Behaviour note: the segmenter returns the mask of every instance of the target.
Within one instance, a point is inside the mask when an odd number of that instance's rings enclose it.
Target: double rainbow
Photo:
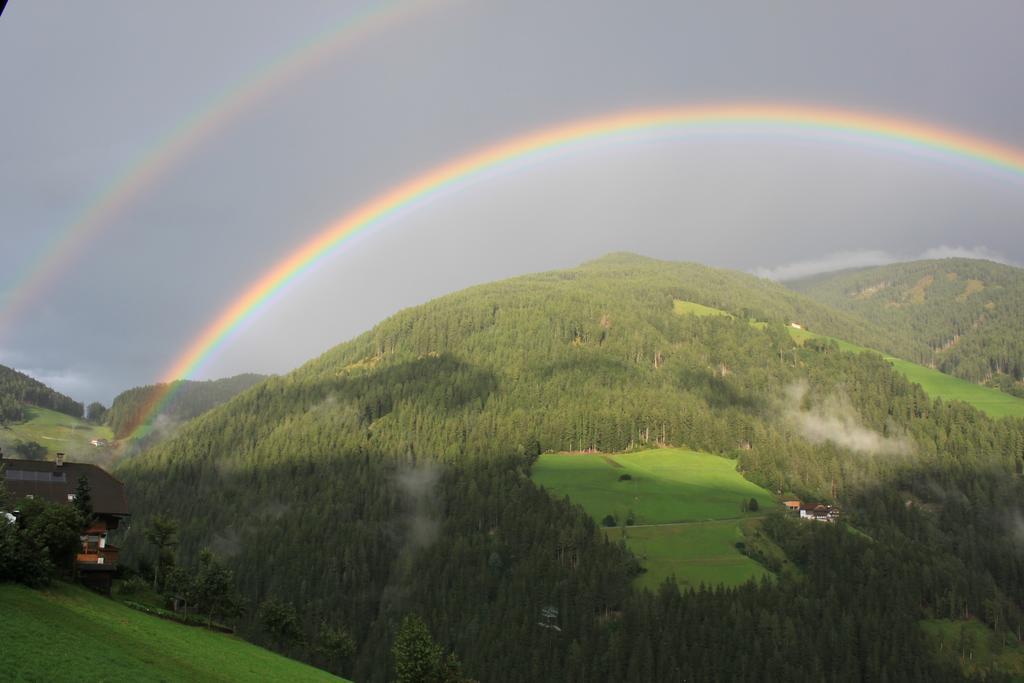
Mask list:
[[[164,374],[165,389],[156,393],[141,414],[136,430],[154,415],[173,392],[174,380],[191,376],[221,348],[228,339],[295,280],[335,253],[347,240],[431,199],[483,174],[503,169],[520,160],[600,141],[633,139],[639,136],[713,133],[740,134],[782,134],[860,144],[872,144],[913,154],[958,161],[1024,179],[1024,152],[1007,145],[918,121],[855,111],[784,104],[730,104],[662,108],[627,112],[575,121],[515,137],[454,159],[405,182],[363,204],[327,226],[271,268],[213,320]]]
[[[359,42],[397,21],[406,20],[444,0],[388,0],[373,3],[289,50],[254,71],[252,75],[211,99],[144,152],[119,175],[114,178],[45,245],[37,259],[25,263],[6,291],[0,291],[0,332],[8,328],[18,314],[38,298],[76,256],[82,253],[86,244],[112,223],[113,219],[154,185],[201,143],[278,89],[327,60],[344,48]]]

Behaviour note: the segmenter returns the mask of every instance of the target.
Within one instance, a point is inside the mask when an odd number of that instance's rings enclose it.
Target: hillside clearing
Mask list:
[[[743,503],[755,498],[760,510],[771,510],[776,504],[768,492],[743,478],[736,470],[736,462],[718,456],[681,449],[667,448],[630,454],[608,455],[543,454],[534,466],[532,478],[555,496],[568,495],[572,501],[579,504],[599,523],[611,514],[619,527],[605,529],[610,538],[621,539],[625,522],[631,515],[636,526],[625,526],[626,542],[647,571],[636,581],[639,586],[653,588],[672,575],[681,585],[718,584],[735,585],[769,574],[764,567],[739,552],[736,546],[757,521],[757,513],[743,512]]]
[[[32,590],[19,585],[0,584],[0,652],[4,665],[4,680],[49,682],[86,680],[111,681],[342,681],[326,672],[286,658],[231,636],[170,622],[135,611],[83,588],[67,584],[57,584],[47,590]]]
[[[975,384],[948,374],[888,355],[882,354],[889,363],[912,382],[919,384],[930,397],[946,400],[958,400],[973,406],[992,417],[1024,417],[1024,400],[993,388]],[[841,350],[856,353],[876,351],[841,340],[803,330],[789,328],[790,335],[800,344],[812,338],[834,341]]]
[[[1024,400],[996,389],[976,384],[936,370],[886,354],[880,354],[897,370],[913,382],[919,384],[926,393],[933,398],[962,401],[996,418],[1007,417],[1024,417]],[[881,353],[875,350],[836,338],[793,327],[787,327],[787,331],[796,342],[802,345],[809,339],[818,339],[835,342],[840,350],[853,353],[871,352]],[[688,301],[676,300],[672,303],[674,312],[681,315],[689,314],[701,316],[733,316],[725,311]],[[751,321],[751,325],[764,328],[764,323]]]
[[[102,447],[93,446],[90,442],[95,439],[111,443],[113,435],[109,427],[95,424],[48,409],[26,405],[25,410],[27,418],[24,422],[16,423],[0,427],[0,445],[10,457],[20,457],[12,451],[14,446],[18,441],[39,443],[47,448],[50,458],[57,452],[64,452],[70,460],[100,464],[108,464],[112,451],[110,446]]]
[[[607,537],[617,541],[625,535],[628,547],[640,560],[647,571],[636,579],[637,586],[654,590],[668,577],[673,576],[680,585],[695,588],[700,585],[739,585],[751,579],[758,579],[771,574],[766,568],[737,551],[736,544],[746,542],[744,524],[755,525],[761,520],[752,519],[745,523],[734,520],[606,529]]]

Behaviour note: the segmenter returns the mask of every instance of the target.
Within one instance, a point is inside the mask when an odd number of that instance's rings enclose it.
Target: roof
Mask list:
[[[130,515],[123,483],[98,466],[84,463],[66,462],[59,468],[54,461],[22,460],[3,458],[0,463],[4,473],[4,483],[7,490],[15,499],[30,495],[54,503],[69,504],[68,494],[75,493],[79,477],[83,475],[88,479],[93,509],[95,514]]]

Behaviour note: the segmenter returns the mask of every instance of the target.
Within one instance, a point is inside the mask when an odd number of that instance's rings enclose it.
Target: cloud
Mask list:
[[[436,466],[427,464],[403,470],[397,476],[398,487],[407,498],[410,510],[410,514],[407,520],[408,528],[407,540],[415,549],[429,546],[436,540],[439,530],[439,524],[435,510],[436,506],[435,490],[440,474],[440,469]]]
[[[25,367],[15,367],[14,369],[33,378],[42,383],[64,394],[75,398],[83,393],[92,386],[92,379],[83,374],[70,369],[56,369]]]
[[[896,258],[887,252],[878,250],[855,250],[835,252],[816,259],[803,260],[775,267],[759,267],[752,270],[753,274],[763,278],[778,281],[792,280],[816,274],[852,268],[882,265],[895,262]]]
[[[793,262],[773,267],[756,267],[749,272],[765,279],[784,282],[822,273],[834,272],[846,269],[884,265],[904,261],[926,260],[950,258],[963,258],[988,260],[1013,266],[1020,265],[1002,254],[984,246],[971,247],[948,245],[941,245],[927,249],[918,255],[900,256],[881,250],[858,250],[834,252],[818,258]]]
[[[940,245],[926,250],[917,258],[924,260],[933,259],[958,258],[983,259],[1014,266],[1018,265],[1003,255],[984,246],[967,247],[959,246]]]
[[[902,436],[885,436],[863,425],[856,411],[844,395],[831,395],[818,405],[812,405],[806,409],[802,407],[809,388],[805,380],[786,387],[783,412],[785,420],[807,440],[816,444],[828,442],[856,452],[873,455],[911,455],[914,451],[914,444],[909,438]]]

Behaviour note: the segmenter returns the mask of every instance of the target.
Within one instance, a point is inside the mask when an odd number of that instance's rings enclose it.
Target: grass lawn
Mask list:
[[[543,454],[533,467],[533,479],[556,495],[568,495],[598,521],[611,513],[622,523],[630,511],[634,512],[636,525],[724,519],[742,517],[741,502],[755,498],[762,509],[770,509],[776,505],[770,493],[742,477],[736,470],[736,462],[719,456],[680,449],[664,448],[629,454],[607,455]],[[630,475],[630,480],[620,481],[621,475]]]
[[[681,300],[673,300],[673,311],[679,315],[691,314],[699,316],[719,316],[734,317],[725,311],[693,302]]]
[[[68,681],[341,681],[325,672],[263,649],[232,636],[181,625],[132,610],[116,602],[77,586],[59,583],[46,590],[32,590],[19,585],[0,584],[0,655],[3,680],[46,683]]]
[[[965,676],[992,674],[993,672],[1005,675],[1012,680],[1024,680],[1024,647],[1017,643],[1015,634],[1000,635],[984,624],[975,620],[932,619],[921,622],[921,626],[933,642],[939,658],[960,666]]]
[[[919,384],[930,397],[946,400],[957,400],[967,403],[995,418],[1010,416],[1024,418],[1024,400],[993,388],[983,386],[907,361],[883,354],[884,358],[912,382]],[[800,344],[810,338],[821,338],[835,341],[841,350],[857,353],[871,350],[851,343],[806,331],[790,328],[789,333]]]
[[[724,521],[634,528],[629,526],[625,530],[628,547],[640,560],[646,571],[636,579],[636,585],[654,590],[668,577],[674,577],[681,586],[692,586],[721,584],[736,585],[771,574],[763,566],[737,551],[735,544],[747,538],[742,527],[744,521],[726,520]],[[623,533],[621,528],[607,529],[608,538],[619,540]]]
[[[46,447],[50,458],[57,452],[64,452],[67,456],[68,460],[101,464],[108,462],[112,452],[111,447],[94,447],[89,442],[94,439],[106,440],[109,444],[113,440],[113,435],[109,427],[97,425],[44,408],[26,406],[26,421],[0,428],[0,444],[9,457],[19,457],[12,449],[17,441],[35,442]]]
[[[599,522],[608,514],[615,516],[621,525],[632,511],[636,525],[675,524],[671,526],[631,526],[626,531],[626,543],[641,560],[646,571],[638,580],[638,585],[654,588],[670,575],[683,585],[722,583],[736,585],[768,573],[761,565],[740,553],[734,545],[745,538],[744,531],[757,520],[756,513],[743,513],[742,502],[755,498],[761,511],[778,507],[770,493],[743,478],[736,470],[736,462],[718,456],[680,449],[655,449],[631,454],[603,455],[543,454],[533,468],[533,480],[557,496],[567,495]],[[611,538],[621,538],[622,530],[614,528],[605,530]],[[629,480],[619,480],[623,475],[629,475]]]

